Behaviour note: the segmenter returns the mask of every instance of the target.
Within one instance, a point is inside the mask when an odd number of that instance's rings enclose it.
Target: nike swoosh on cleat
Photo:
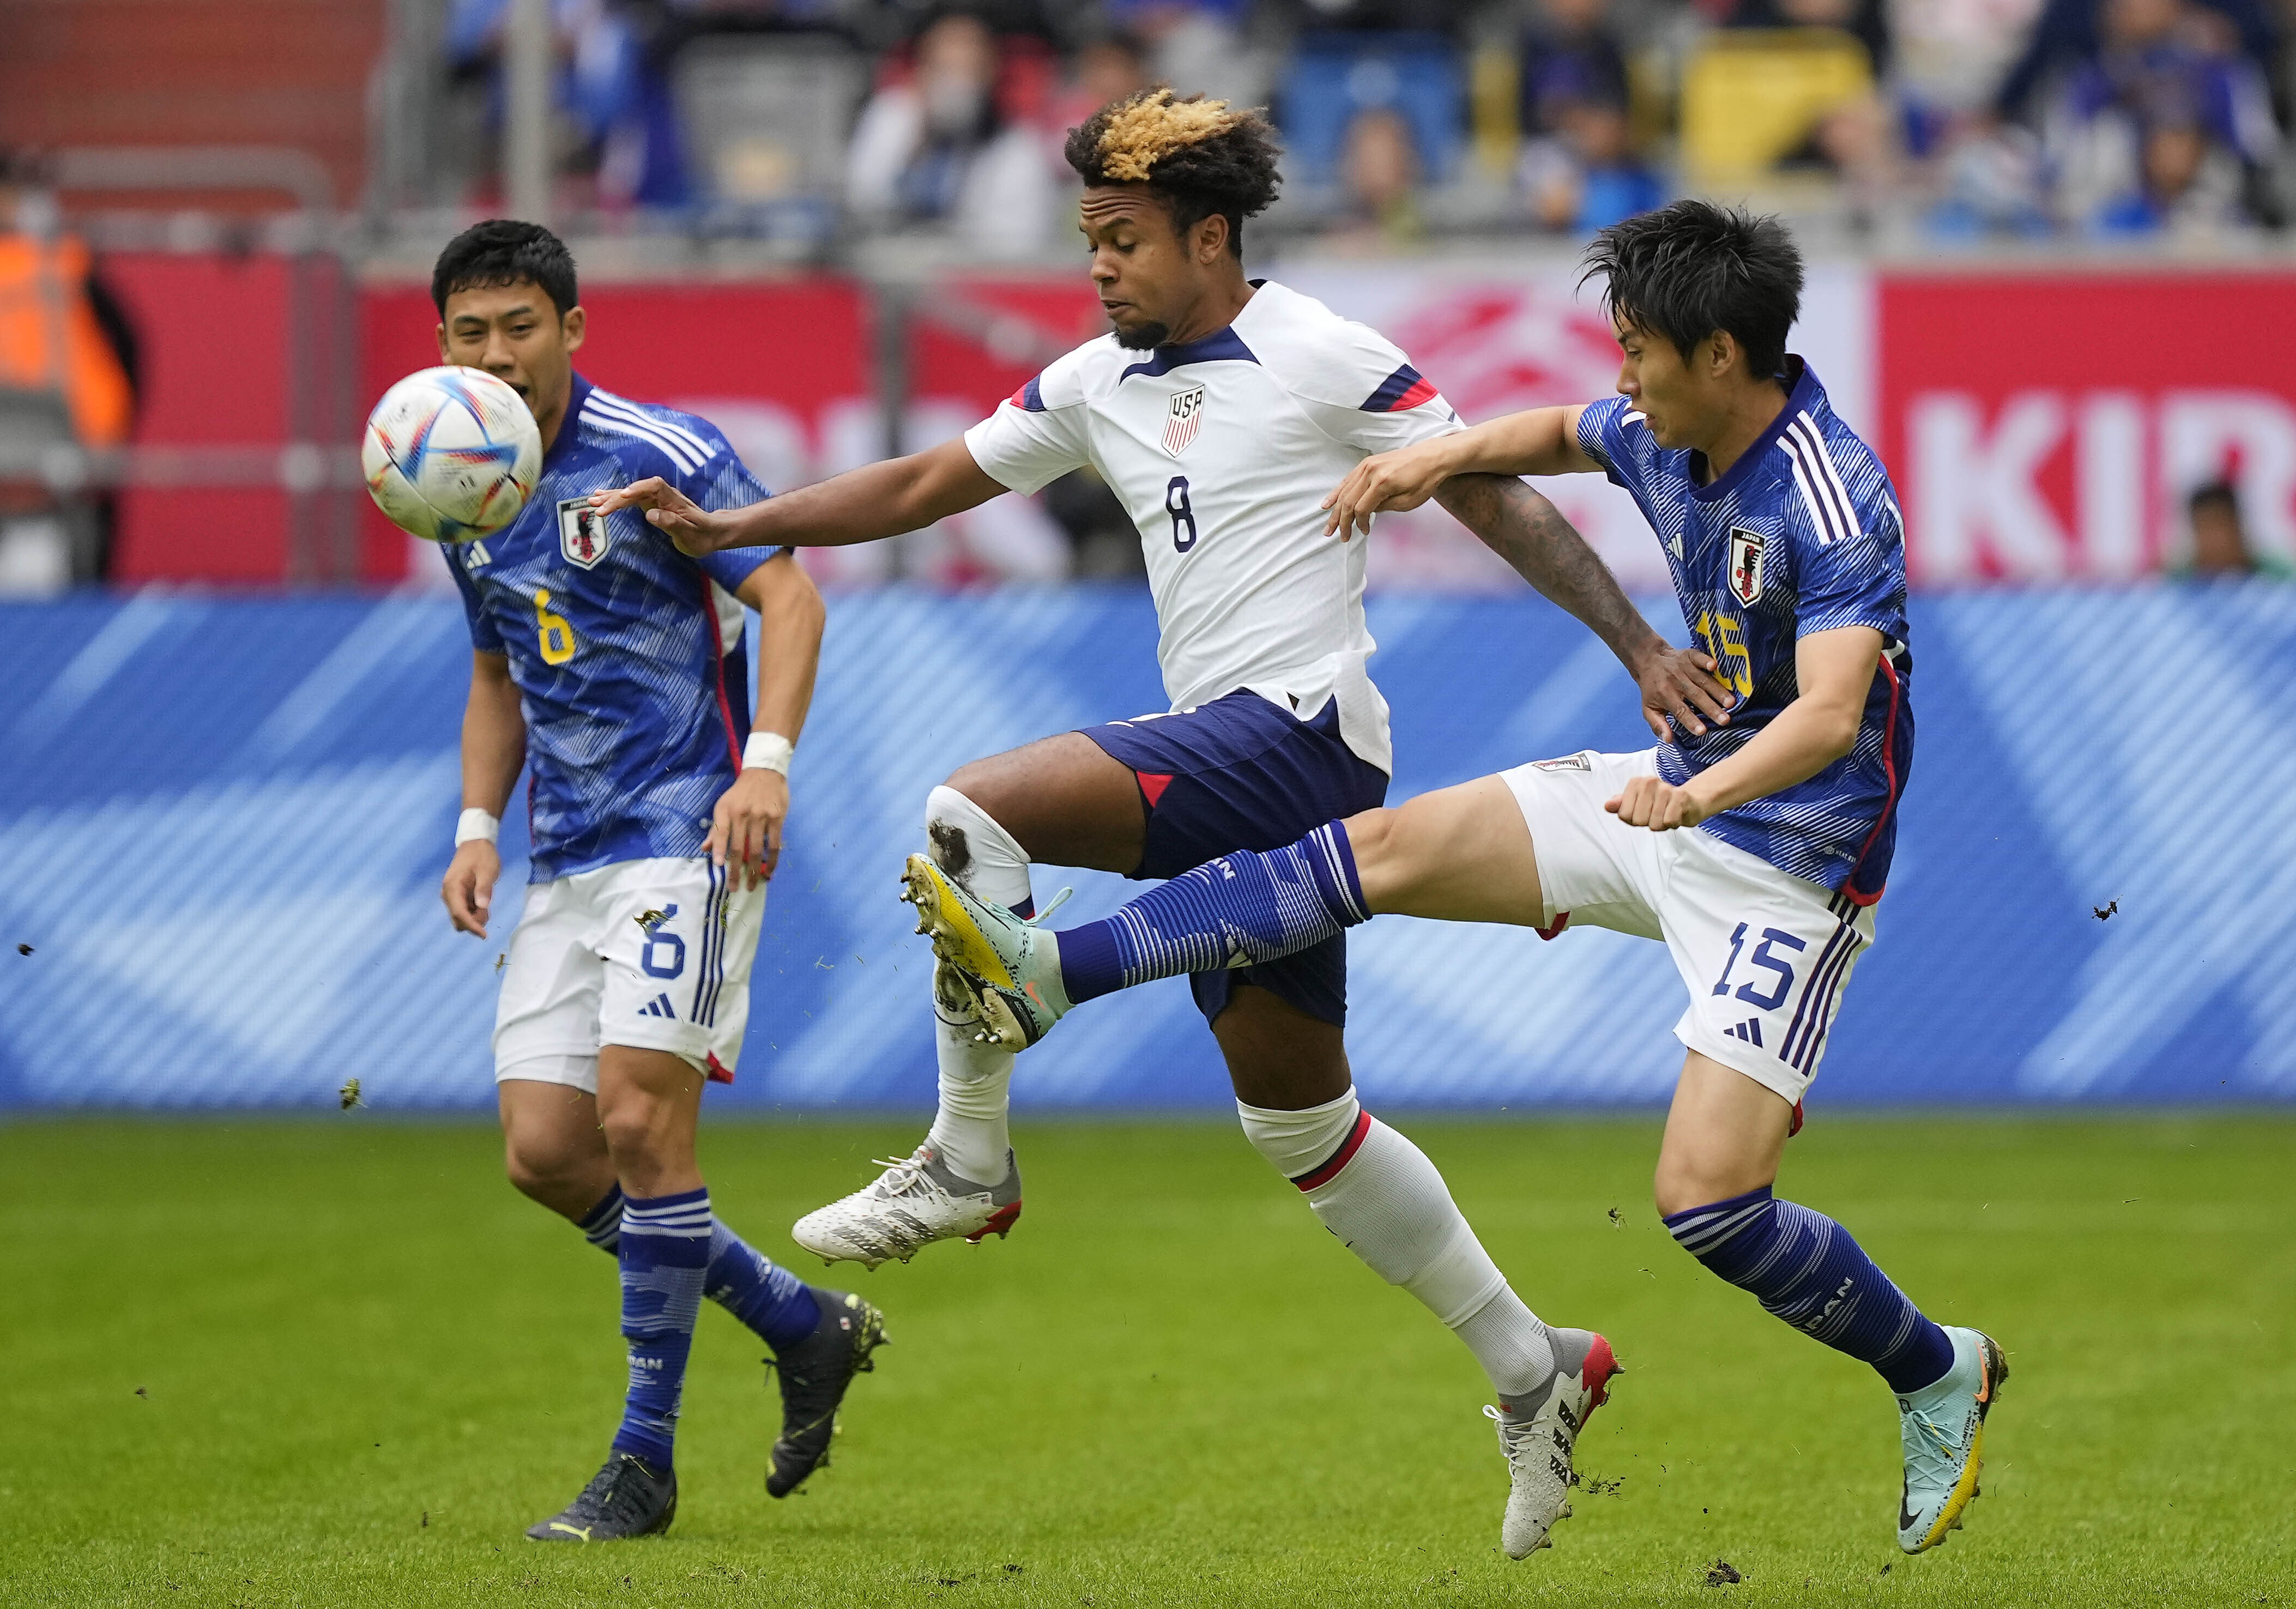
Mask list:
[[[1899,1519],[1900,1532],[1909,1530],[1916,1523],[1917,1518],[1910,1510],[1907,1505],[1906,1496],[1901,1494],[1901,1505]]]

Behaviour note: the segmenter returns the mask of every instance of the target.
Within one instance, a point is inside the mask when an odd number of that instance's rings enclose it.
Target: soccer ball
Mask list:
[[[439,366],[416,373],[393,385],[371,413],[361,449],[365,482],[376,505],[393,522],[416,537],[444,543],[462,543],[490,534],[515,519],[539,479],[543,453],[538,430],[526,402],[512,386],[476,367]]]

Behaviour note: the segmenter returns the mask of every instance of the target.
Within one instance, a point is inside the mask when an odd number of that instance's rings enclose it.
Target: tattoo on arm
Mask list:
[[[1583,621],[1626,663],[1656,636],[1628,599],[1607,566],[1549,500],[1514,477],[1471,472],[1451,478],[1438,489],[1437,497],[1447,510],[1534,587]]]

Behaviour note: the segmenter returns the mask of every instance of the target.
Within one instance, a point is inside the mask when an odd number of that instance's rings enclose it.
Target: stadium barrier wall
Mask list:
[[[0,610],[0,1104],[15,1108],[327,1106],[353,1076],[378,1108],[488,1108],[496,959],[521,903],[521,827],[512,819],[493,940],[453,935],[436,894],[458,804],[456,738],[470,659],[459,607],[439,598],[253,600],[158,592]],[[1812,1103],[2284,1101],[2296,1084],[2296,758],[2272,736],[2296,662],[2296,587],[2247,584],[1923,595],[1914,608],[1918,751],[1877,944],[1850,989]],[[1068,727],[1160,708],[1150,604],[1133,591],[1046,588],[951,598],[890,588],[833,597],[821,689],[794,772],[795,814],[756,966],[750,1043],[721,1107],[927,1107],[933,1094],[925,949],[894,889],[930,787],[964,760]],[[1656,1102],[1671,1088],[1682,988],[1661,946],[1591,930],[1543,943],[1529,932],[1382,919],[1353,937],[1351,1051],[1374,1102],[1483,1107]],[[1392,595],[1374,601],[1375,674],[1395,706],[1399,798],[1534,758],[1644,742],[1625,676],[1580,628],[1543,603]],[[1218,1108],[1228,1099],[1217,1055],[1181,981],[1169,981],[1091,1006],[1021,1062],[1015,1096],[1036,1105]],[[1080,892],[1062,922],[1103,913],[1127,891],[1119,878],[1045,872],[1038,899],[1072,880]]]
[[[2184,498],[2220,475],[2239,484],[2251,545],[2261,554],[2296,563],[2296,371],[2259,355],[2296,350],[2296,272],[2064,265],[1931,271],[1822,263],[1814,267],[1793,345],[1814,363],[1844,416],[1875,442],[1904,497],[1915,578],[1929,585],[2117,581],[2177,565],[2187,545]],[[592,334],[579,362],[596,381],[628,395],[693,407],[718,421],[769,484],[784,488],[882,455],[887,442],[874,333],[880,294],[850,279],[823,275],[764,282],[592,283],[586,290]],[[1394,338],[1469,418],[1608,394],[1618,362],[1606,323],[1565,266],[1510,272],[1323,261],[1271,265],[1270,271]],[[143,440],[159,446],[286,439],[291,383],[279,261],[127,254],[107,267],[144,331],[147,356]],[[952,436],[1098,324],[1098,311],[1081,274],[952,277],[910,292],[905,305],[906,446]],[[123,580],[276,581],[286,574],[285,495],[243,490],[131,490],[124,499],[119,565]],[[1382,588],[1511,592],[1513,578],[1439,512],[1392,520],[1373,576]],[[403,374],[435,362],[434,314],[422,286],[374,284],[362,294],[362,406]],[[1557,482],[1554,495],[1629,584],[1662,589],[1666,575],[1629,500],[1594,477]],[[362,549],[368,580],[440,582],[435,563],[371,514]],[[956,523],[939,536],[955,552],[925,569],[953,579],[1000,568],[964,558],[1014,534]],[[886,551],[865,548],[823,560],[824,579],[853,585],[881,579]]]

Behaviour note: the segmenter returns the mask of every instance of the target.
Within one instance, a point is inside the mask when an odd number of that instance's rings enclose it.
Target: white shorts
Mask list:
[[[749,1007],[749,977],[761,925],[766,890],[733,888],[728,874],[699,858],[648,859],[618,863],[530,886],[504,962],[493,1045],[497,1080],[519,1079],[567,1084],[594,1094],[601,1044],[669,1051],[715,1078],[729,1080],[739,1058]]]
[[[1674,1030],[1684,1046],[1741,1071],[1792,1103],[1799,1103],[1817,1070],[1843,989],[1858,957],[1874,940],[1874,912],[1694,828],[1659,833],[1624,825],[1603,809],[1633,776],[1656,774],[1655,750],[1628,754],[1583,753],[1526,765],[1500,774],[1515,795],[1531,833],[1550,932],[1561,924],[1599,926],[1664,940],[1691,995],[1690,1005]]]

